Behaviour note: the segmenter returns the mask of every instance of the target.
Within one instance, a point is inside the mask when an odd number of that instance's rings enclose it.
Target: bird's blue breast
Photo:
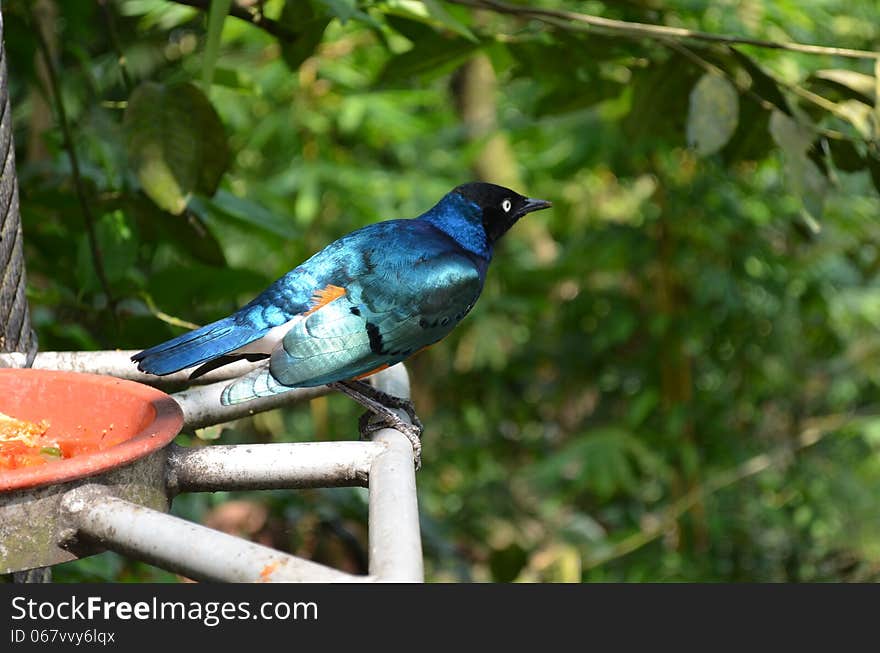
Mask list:
[[[491,261],[492,253],[492,247],[488,240],[482,221],[482,211],[479,206],[457,193],[450,193],[445,196],[432,209],[417,218],[432,225],[453,239],[459,246],[487,262]]]

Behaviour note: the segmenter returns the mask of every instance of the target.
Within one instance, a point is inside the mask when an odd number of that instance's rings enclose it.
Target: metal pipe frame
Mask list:
[[[407,438],[397,430],[386,428],[375,433],[372,440],[385,444],[388,450],[374,458],[370,471],[369,494],[369,568],[372,575],[385,581],[404,582],[423,582],[424,574],[419,522],[413,447]],[[406,399],[410,398],[409,376],[403,364],[398,364],[372,377],[374,385],[385,393]],[[397,414],[406,422],[410,423],[409,415],[398,409]]]
[[[172,394],[184,413],[184,429],[196,429],[211,425],[251,416],[257,413],[313,399],[330,393],[331,389],[326,386],[293,389],[286,392],[254,399],[234,405],[222,405],[220,401],[221,393],[229,382],[221,381],[212,384],[191,388]]]
[[[190,369],[163,376],[157,376],[139,371],[129,358],[140,350],[105,350],[94,351],[38,352],[31,367],[37,369],[60,370],[79,372],[102,374],[139,382],[162,388],[171,388],[195,385],[202,385],[230,379],[240,376],[255,368],[258,364],[245,361],[238,361],[209,372],[195,379],[189,379]],[[19,368],[25,366],[26,354],[20,353],[2,353],[0,357],[0,367],[10,367]]]
[[[81,539],[198,580],[237,582],[423,582],[424,578],[412,444],[402,433],[388,428],[377,431],[370,441],[293,443],[186,448],[172,445],[167,449],[166,490],[171,497],[182,492],[360,486],[369,488],[369,576],[355,576],[231,536],[113,496],[103,485],[81,486],[67,493],[62,500],[63,537],[73,551]],[[174,395],[183,408],[190,428],[242,416],[238,413],[224,413],[221,419],[210,419],[199,410],[209,404],[215,412],[224,383],[220,382]],[[373,377],[374,386],[394,396],[409,398],[409,379],[404,365],[397,365]],[[282,404],[328,393],[325,387],[285,393],[269,398]],[[400,410],[401,419],[409,418]]]
[[[230,535],[112,496],[103,486],[84,485],[67,493],[61,503],[62,516],[76,533],[67,535],[73,540],[85,537],[116,551],[197,580],[229,582],[353,582],[373,580],[369,577],[358,577]]]
[[[380,442],[326,442],[226,445],[216,445],[195,448],[171,445],[168,450],[167,489],[172,496],[184,492],[205,492],[242,490],[295,489],[334,487],[368,486],[371,467],[376,456],[386,449]]]

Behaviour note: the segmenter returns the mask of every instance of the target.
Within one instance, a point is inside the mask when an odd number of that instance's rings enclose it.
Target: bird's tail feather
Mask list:
[[[233,405],[256,398],[282,393],[293,389],[293,387],[281,384],[272,376],[268,363],[237,379],[232,383],[225,387],[221,395],[221,405]]]
[[[228,317],[177,337],[132,356],[132,360],[138,363],[138,370],[158,375],[169,374],[199,364],[231,352],[260,337],[262,332],[244,327]]]

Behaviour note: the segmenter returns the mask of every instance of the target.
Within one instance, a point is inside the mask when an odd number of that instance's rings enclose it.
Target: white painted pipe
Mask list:
[[[196,580],[220,582],[363,582],[373,578],[352,575],[160,512],[114,497],[103,486],[85,485],[69,491],[61,501],[62,514],[65,521],[78,537],[86,537],[104,547]]]
[[[237,404],[227,406],[221,405],[220,397],[228,382],[221,382],[195,387],[172,394],[184,413],[184,429],[196,429],[250,416],[255,414],[295,403],[307,401],[332,392],[326,385],[312,388],[298,388],[278,394],[257,398]]]
[[[424,582],[424,574],[412,443],[405,436],[395,429],[382,429],[375,434],[373,440],[386,445],[386,449],[374,458],[369,479],[369,567],[371,575],[382,582]],[[409,398],[409,379],[405,367],[400,363],[374,377],[374,386],[384,392],[403,398]],[[409,421],[404,412],[398,411],[402,418]]]
[[[208,384],[238,377],[254,369],[259,364],[245,361],[237,361],[211,371],[196,379],[189,379],[192,368],[163,376],[158,376],[138,371],[137,365],[129,358],[139,350],[105,350],[105,351],[38,352],[32,367],[36,369],[58,370],[102,374],[139,382],[161,388]],[[26,353],[1,353],[0,358],[0,367],[23,367],[25,363]]]
[[[171,493],[203,491],[314,488],[322,487],[367,486],[373,459],[387,448],[381,442],[343,441],[336,442],[276,443],[252,445],[215,445],[197,448],[169,446],[167,487]]]

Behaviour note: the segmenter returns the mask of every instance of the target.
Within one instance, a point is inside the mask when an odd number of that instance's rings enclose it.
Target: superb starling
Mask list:
[[[240,358],[269,359],[264,365],[232,382],[222,393],[221,403],[228,405],[294,388],[331,384],[381,416],[383,424],[400,429],[412,440],[418,460],[420,426],[409,427],[388,407],[404,407],[418,425],[412,406],[378,392],[358,380],[405,359],[446,336],[473,307],[481,292],[496,241],[523,215],[552,206],[549,201],[527,198],[505,187],[486,183],[468,183],[451,190],[433,207],[416,218],[392,220],[371,224],[341,237],[273,283],[266,290],[234,314],[132,356],[141,371],[161,376],[200,364],[193,377]]]

